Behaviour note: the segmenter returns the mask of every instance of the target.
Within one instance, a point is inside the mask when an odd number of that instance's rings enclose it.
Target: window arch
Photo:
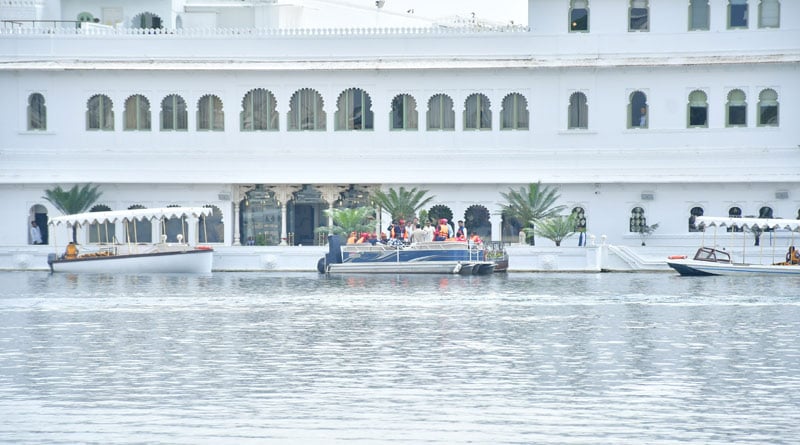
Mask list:
[[[688,122],[688,127],[708,127],[708,106],[706,93],[700,90],[695,90],[690,93],[688,99],[688,116],[687,114]]]
[[[391,106],[391,112],[390,121],[392,130],[418,130],[418,115],[416,102],[412,95],[406,94],[401,94],[393,98]]]
[[[165,97],[161,103],[161,131],[175,131],[188,130],[188,114],[186,102],[180,95],[174,94]]]
[[[578,206],[572,209],[570,216],[573,218],[575,226],[574,231],[579,234],[578,246],[585,246],[587,226],[587,221],[584,207]]]
[[[454,121],[455,117],[453,100],[448,95],[439,93],[433,96],[428,100],[427,123],[427,130],[455,130]]]
[[[293,131],[326,131],[326,114],[324,110],[324,102],[321,95],[316,90],[305,88],[295,92],[291,98],[287,122],[288,130]]]
[[[746,96],[742,90],[736,89],[729,92],[727,106],[727,126],[731,127],[740,126],[746,126],[746,109],[747,111]]]
[[[86,114],[87,122],[87,130],[114,131],[114,119],[113,104],[110,98],[106,95],[98,94],[90,98],[87,103],[87,110]]]
[[[773,89],[763,89],[759,95],[758,111],[758,126],[779,126],[779,112],[778,95]]]
[[[369,130],[373,129],[373,113],[371,109],[371,100],[368,94],[360,88],[351,88],[342,92],[337,101],[337,110],[335,113],[335,129],[351,131]]]
[[[432,221],[435,226],[439,219],[445,219],[452,225],[454,224],[453,217],[453,213],[451,209],[447,206],[442,204],[438,204],[431,207],[428,211],[428,219]],[[455,229],[455,227],[452,228]]]
[[[780,28],[780,4],[779,0],[761,0],[759,4],[759,28]]]
[[[629,232],[641,233],[647,226],[644,208],[640,207],[634,207],[631,211],[631,215],[629,223]]]
[[[690,215],[688,221],[688,231],[693,232],[704,231],[696,225],[696,218],[704,215],[704,208],[697,206],[699,207],[693,207],[690,211]]]
[[[141,220],[136,220],[136,219],[124,222],[124,242],[129,243],[148,243],[152,242],[152,223],[149,219],[145,218]],[[137,204],[128,207],[128,210],[144,209],[147,207]]]
[[[224,131],[224,117],[223,104],[220,98],[214,95],[204,95],[198,100],[197,123],[197,130],[218,131]]]
[[[242,101],[242,111],[240,114],[240,131],[279,131],[279,125],[278,113],[276,109],[276,101],[273,93],[265,89],[258,88],[249,91],[244,97]]]
[[[175,216],[168,218],[162,218],[159,222],[163,229],[160,229],[159,232],[166,236],[166,242],[172,243],[178,242],[178,235],[184,243],[188,242],[188,224],[186,216],[179,217]],[[171,204],[166,207],[180,207],[178,204]]]
[[[472,233],[476,233],[480,237],[487,240],[491,238],[491,218],[489,210],[484,205],[471,205],[465,212],[464,217],[465,226],[467,229],[467,236],[470,237]]]
[[[491,118],[490,101],[484,94],[474,93],[465,99],[464,116],[464,128],[468,130],[488,130],[492,129]]]
[[[733,206],[735,207],[729,207],[728,216],[731,218],[741,218],[742,216],[742,211],[740,207]],[[744,230],[740,227],[728,227],[726,232],[740,232]]]
[[[161,28],[163,27],[162,20],[159,16],[153,13],[148,12],[144,12],[137,15],[132,19],[132,28],[139,28],[150,29]]]
[[[79,13],[77,16],[77,21],[81,23],[88,22],[90,23],[95,22],[95,18],[94,18],[93,14],[84,11],[84,12]]]
[[[589,17],[588,0],[571,0],[570,5],[570,21],[569,30],[572,32],[587,32],[589,29]]]
[[[151,130],[151,117],[149,100],[142,95],[132,95],[125,101],[124,114],[124,130],[128,130],[147,131]]]
[[[28,97],[27,118],[28,125],[27,126],[28,130],[39,130],[43,131],[47,129],[47,121],[45,101],[44,96],[39,93],[33,93]]]
[[[588,108],[586,95],[581,92],[575,92],[570,96],[568,114],[568,128],[573,129],[588,129]]]
[[[649,9],[648,0],[630,0],[629,13],[629,31],[649,31]]]
[[[88,233],[88,243],[112,243],[115,239],[115,223],[104,222],[102,223],[94,223],[89,225],[87,229]],[[112,209],[105,205],[94,205],[90,210],[90,212],[98,212],[111,211]]]
[[[198,221],[199,242],[204,243],[224,243],[224,231],[223,216],[221,210],[217,207],[213,205],[204,205],[204,207],[212,209],[212,215],[201,215]]]
[[[629,117],[628,128],[648,128],[648,108],[646,95],[640,91],[636,91],[630,94],[629,111],[628,115]]]
[[[29,244],[36,244],[35,235],[32,222],[35,222],[38,228],[41,244],[49,244],[48,212],[46,207],[40,204],[36,204],[29,208],[29,221],[27,229],[29,232]]]
[[[502,101],[501,120],[501,129],[506,130],[510,129],[515,130],[529,130],[529,112],[526,98],[522,95],[518,93],[513,93],[506,96]]]
[[[729,0],[728,5],[728,29],[744,28],[748,28],[748,5],[747,0]]]
[[[772,219],[773,217],[773,209],[768,206],[764,206],[759,209],[759,214],[758,218],[767,219]]]
[[[708,0],[690,0],[689,5],[689,24],[688,29],[689,31],[700,30],[710,30],[709,23],[710,12]]]

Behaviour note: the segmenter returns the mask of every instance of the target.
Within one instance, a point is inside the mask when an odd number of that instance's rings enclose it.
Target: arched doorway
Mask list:
[[[36,222],[41,234],[42,244],[49,244],[49,240],[48,223],[49,221],[46,207],[37,204],[31,207],[29,218],[27,225],[30,226],[30,222]],[[33,241],[29,239],[28,243],[32,243]]]
[[[491,239],[491,230],[490,213],[488,209],[481,205],[472,205],[465,211],[464,220],[469,236],[474,232],[480,237],[484,239]]]

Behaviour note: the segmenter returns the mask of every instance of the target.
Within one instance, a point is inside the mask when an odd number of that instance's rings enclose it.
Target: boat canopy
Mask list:
[[[79,226],[90,224],[103,223],[130,222],[134,220],[140,221],[167,218],[165,219],[188,217],[198,218],[202,215],[211,215],[213,211],[211,207],[163,207],[159,208],[131,209],[129,210],[90,212],[56,217],[50,219],[48,224],[56,226],[63,224],[70,226],[78,225]]]
[[[702,216],[698,216],[695,221],[696,225],[708,227],[736,227],[746,229],[757,227],[764,229],[770,228],[773,229],[784,229],[793,231],[797,231],[800,226],[800,220],[790,219],[756,218],[709,217]]]

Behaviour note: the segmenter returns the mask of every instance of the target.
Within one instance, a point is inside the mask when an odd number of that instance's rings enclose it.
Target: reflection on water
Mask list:
[[[363,276],[327,277],[314,274],[221,273],[208,276],[149,275],[139,276],[63,275],[12,272],[0,276],[0,442],[15,443],[480,443],[559,443],[665,444],[794,443],[800,435],[800,280],[775,277],[727,277],[683,278],[668,274],[515,274],[491,276]]]

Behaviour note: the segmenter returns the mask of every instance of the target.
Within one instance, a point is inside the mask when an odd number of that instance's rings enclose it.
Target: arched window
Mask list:
[[[88,12],[82,12],[77,15],[77,21],[81,23],[85,23],[86,22],[91,23],[95,22],[95,18],[94,18],[93,14],[92,14]]]
[[[575,92],[570,96],[568,114],[568,128],[573,129],[588,129],[588,108],[586,95],[581,92]]]
[[[402,94],[397,96],[392,100],[390,121],[392,130],[418,130],[418,113],[415,99],[410,95],[406,94]]]
[[[445,94],[437,94],[429,98],[427,116],[427,130],[454,130],[454,121],[455,117],[453,100]]]
[[[130,130],[147,131],[151,130],[151,117],[149,100],[145,97],[141,95],[132,95],[125,101],[124,116],[124,130]]]
[[[729,0],[728,7],[728,29],[743,28],[748,28],[748,7],[747,0]]]
[[[747,107],[745,94],[742,90],[736,89],[729,92],[727,106],[727,126],[731,127],[740,126],[746,126],[746,115]]]
[[[204,95],[198,100],[197,123],[197,130],[218,131],[224,131],[224,119],[223,104],[219,97],[212,95]]]
[[[133,17],[132,24],[132,28],[143,28],[147,29],[162,28],[162,21],[160,17],[154,14],[149,12],[145,12],[137,15]]]
[[[728,216],[731,218],[741,218],[742,214],[742,211],[740,207],[731,207],[728,212]],[[740,227],[728,227],[726,232],[741,232],[744,230]]]
[[[644,209],[640,207],[636,207],[631,210],[631,215],[629,223],[629,232],[639,233],[643,232],[647,225]]]
[[[165,97],[161,103],[161,130],[166,131],[183,131],[188,130],[188,114],[186,102],[181,96],[174,94]]]
[[[689,5],[689,24],[688,28],[690,31],[697,30],[709,30],[709,15],[710,17],[708,0],[690,0]]]
[[[501,129],[506,130],[529,130],[529,112],[526,98],[522,95],[518,93],[513,93],[506,96],[503,100],[501,114]]]
[[[707,97],[705,92],[696,89],[689,94],[688,107],[688,127],[708,127],[708,110]]]
[[[779,0],[761,0],[759,4],[759,28],[780,28],[780,4]]]
[[[159,229],[159,233],[164,233],[166,236],[166,242],[170,243],[174,243],[178,242],[178,234],[184,244],[188,242],[188,225],[186,216],[178,217],[174,216],[167,219],[163,219],[159,221],[163,228],[163,232]],[[166,207],[181,207],[178,205],[174,204],[173,205],[169,205]]]
[[[39,130],[43,131],[47,129],[47,121],[45,100],[42,94],[38,93],[33,93],[29,96],[28,101],[27,114],[28,130]]]
[[[136,220],[126,221],[124,227],[125,233],[124,235],[125,239],[120,241],[128,243],[152,243],[152,222],[147,218],[140,220]],[[145,206],[136,204],[128,207],[129,210],[142,209],[146,208]]]
[[[324,110],[324,102],[320,94],[315,90],[306,88],[298,90],[294,93],[290,101],[290,110],[288,115],[287,124],[289,131],[326,131],[326,114]]]
[[[335,129],[351,131],[368,130],[373,129],[373,113],[371,109],[371,100],[368,94],[363,90],[356,88],[351,88],[342,92],[337,101],[337,110],[335,114]]]
[[[204,243],[224,243],[224,231],[223,216],[221,211],[218,207],[211,205],[207,205],[203,206],[212,209],[212,215],[201,215],[198,221],[199,242]]]
[[[629,15],[629,31],[649,31],[649,9],[648,0],[630,0]]]
[[[491,228],[490,213],[488,209],[481,205],[472,205],[465,211],[464,218],[465,226],[467,229],[467,235],[468,237],[475,233],[483,239],[487,240],[491,238]]]
[[[693,207],[690,211],[690,216],[688,220],[688,232],[694,232],[703,231],[698,226],[696,222],[696,217],[703,216],[704,212],[703,207]]]
[[[428,218],[433,222],[433,226],[437,224],[439,219],[446,219],[451,225],[455,225],[453,218],[453,213],[451,209],[445,205],[439,204],[431,207],[428,211]],[[451,227],[454,229],[456,227]]]
[[[776,92],[771,89],[765,89],[759,94],[758,113],[758,126],[779,126],[779,118],[778,97]]]
[[[97,222],[89,225],[87,229],[88,233],[89,243],[112,243],[115,239],[115,224],[111,222]],[[111,208],[105,205],[96,205],[90,209],[90,212],[98,212],[111,211]]]
[[[640,91],[635,91],[630,95],[629,110],[628,117],[629,115],[629,120],[628,124],[629,128],[648,128],[648,108],[646,95]]]
[[[240,114],[240,131],[279,131],[278,113],[276,109],[276,101],[274,95],[269,91],[261,88],[249,91],[244,97],[242,103],[242,111]]]
[[[87,103],[87,110],[86,114],[87,122],[87,130],[114,131],[114,120],[113,103],[106,95],[95,95],[90,98]]]
[[[464,117],[464,128],[468,130],[491,130],[491,120],[490,101],[484,94],[475,93],[467,97],[465,102]]]
[[[589,17],[588,0],[571,0],[570,9],[570,23],[569,30],[572,32],[585,32],[589,30]]]

